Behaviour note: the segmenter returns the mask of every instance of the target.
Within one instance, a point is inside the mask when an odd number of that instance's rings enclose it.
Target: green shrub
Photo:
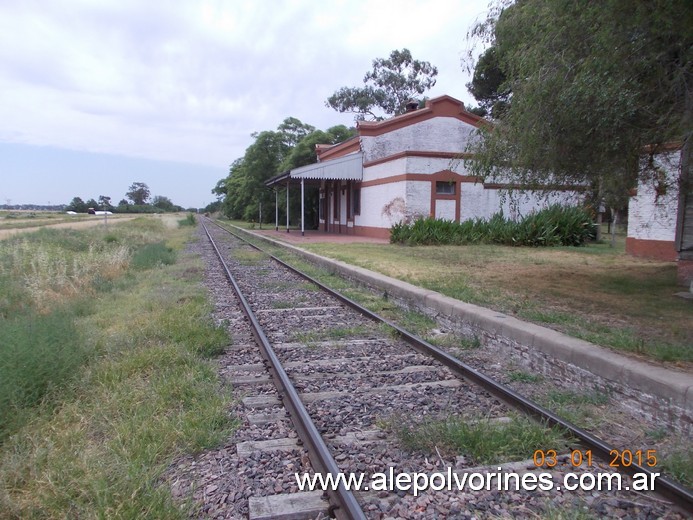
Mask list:
[[[195,226],[196,224],[196,219],[193,213],[188,213],[185,219],[182,219],[178,221],[178,223],[180,227],[187,226]]]
[[[390,242],[412,245],[458,245],[484,243],[518,246],[579,246],[594,237],[594,225],[588,212],[582,208],[554,205],[540,211],[532,213],[519,221],[507,220],[501,213],[497,213],[487,220],[478,218],[459,223],[431,218],[421,218],[410,224],[398,223],[391,228]]]
[[[132,258],[131,263],[132,268],[141,270],[148,269],[162,265],[171,265],[175,263],[176,259],[176,254],[174,250],[166,246],[163,242],[146,244],[135,251]]]

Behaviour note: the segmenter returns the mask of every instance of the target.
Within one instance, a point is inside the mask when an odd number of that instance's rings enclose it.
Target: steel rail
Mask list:
[[[435,346],[409,332],[390,320],[379,315],[289,264],[264,250],[228,229],[212,221],[217,226],[266,254],[276,262],[314,284],[357,311],[375,321],[383,323],[395,330],[405,341],[418,351],[433,357],[464,379],[476,384],[514,408],[548,425],[558,427],[566,431],[588,449],[592,450],[604,460],[609,460],[615,450],[620,453],[620,450],[538,404],[454,357]],[[626,474],[645,473],[649,480],[656,473],[657,493],[687,511],[693,510],[693,490],[682,485],[653,471],[649,468],[634,463],[629,466],[619,466],[617,470]]]
[[[307,411],[300,397],[275,353],[260,324],[249,305],[204,222],[201,223],[224,269],[226,276],[241,304],[242,310],[250,322],[253,334],[258,342],[267,366],[273,376],[273,380],[283,404],[288,410],[301,440],[308,451],[315,470],[321,473],[331,473],[336,482],[340,470]],[[351,491],[346,489],[340,478],[337,490],[327,490],[331,505],[330,511],[337,519],[359,520],[367,518]]]

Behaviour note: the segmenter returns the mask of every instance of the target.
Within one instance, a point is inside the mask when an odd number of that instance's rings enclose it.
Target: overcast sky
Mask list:
[[[252,132],[275,129],[285,117],[293,116],[322,130],[337,124],[353,125],[353,115],[338,113],[325,106],[325,99],[341,86],[360,86],[375,57],[387,57],[392,50],[408,48],[416,59],[428,61],[439,68],[437,84],[428,96],[448,94],[470,104],[473,100],[464,86],[470,79],[460,62],[468,47],[465,37],[471,24],[486,13],[488,0],[333,0],[168,1],[162,0],[0,0],[0,203],[69,203],[76,195],[86,200],[104,195],[118,203],[133,182],[146,182],[153,195],[161,195],[184,207],[202,207],[215,200],[210,190],[228,174],[228,167],[252,142]]]

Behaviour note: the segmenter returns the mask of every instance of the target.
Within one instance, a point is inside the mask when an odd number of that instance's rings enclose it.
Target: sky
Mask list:
[[[408,48],[415,59],[428,61],[438,68],[437,83],[427,96],[450,95],[470,105],[476,104],[464,85],[472,79],[461,63],[470,47],[465,37],[472,23],[485,17],[489,0],[213,0],[0,0],[0,204],[68,204],[75,196],[85,200],[108,196],[117,205],[134,182],[145,182],[153,196],[165,196],[184,208],[203,207],[216,199],[211,192],[219,180],[227,176],[229,166],[253,141],[251,133],[275,129],[286,117],[295,117],[322,130],[338,124],[353,125],[353,114],[341,114],[325,106],[325,100],[339,88],[363,86],[363,75],[371,70],[373,58],[387,58],[392,50]]]

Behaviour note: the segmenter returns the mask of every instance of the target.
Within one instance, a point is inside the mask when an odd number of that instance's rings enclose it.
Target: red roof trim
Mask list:
[[[370,122],[362,121],[358,123],[357,129],[360,136],[376,136],[436,117],[453,117],[477,127],[487,122],[481,117],[466,111],[462,102],[448,95],[444,95],[427,101],[425,108],[412,111],[383,121],[375,122]]]
[[[327,145],[316,145],[316,152],[319,161],[323,161],[337,158],[350,153],[356,152],[361,150],[359,136],[357,135],[345,141],[331,146]]]

